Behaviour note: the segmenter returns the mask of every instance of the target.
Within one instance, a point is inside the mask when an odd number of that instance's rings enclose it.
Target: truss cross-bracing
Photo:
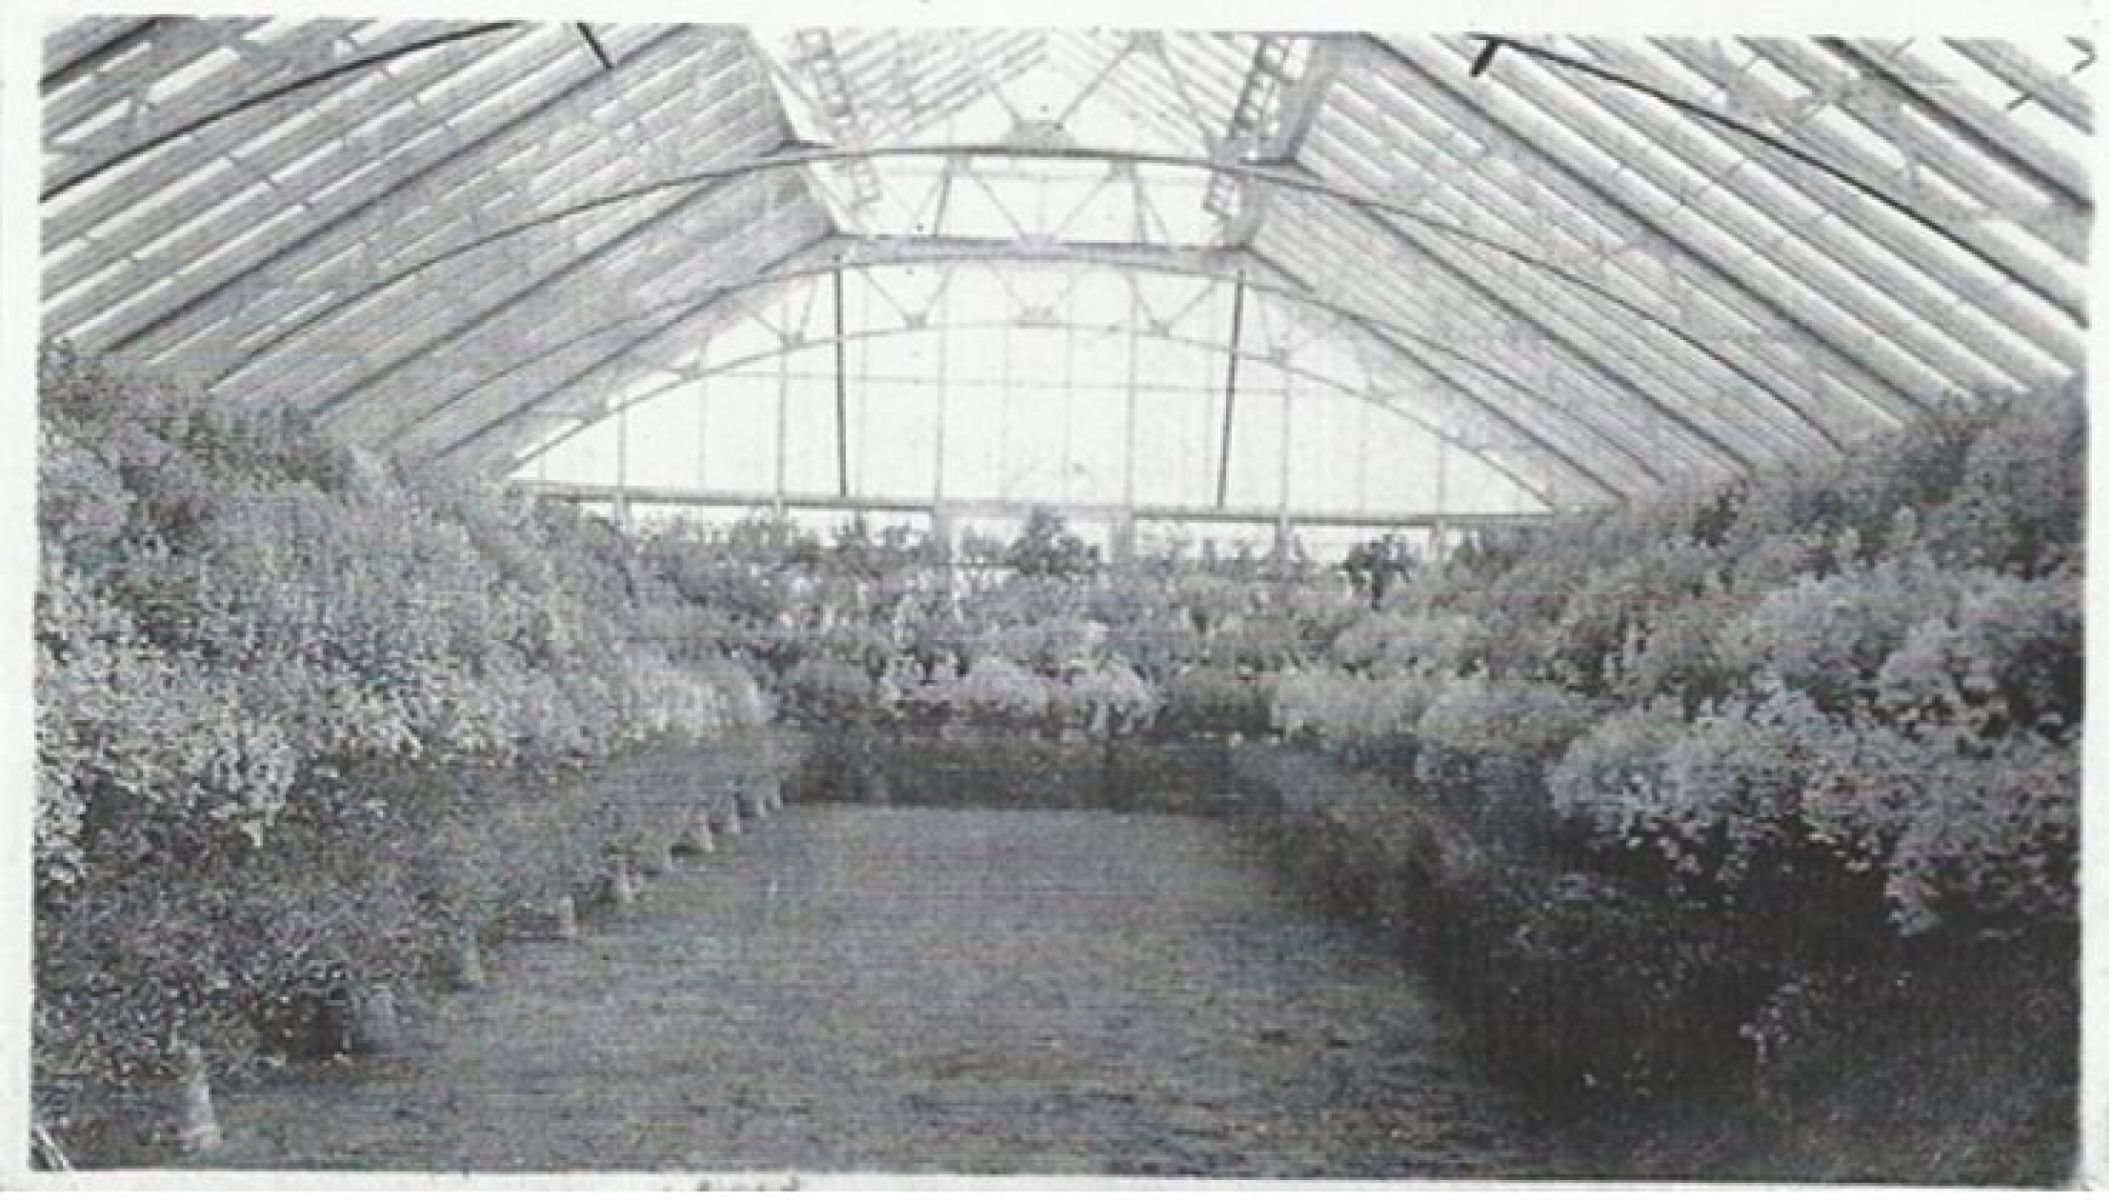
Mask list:
[[[1775,464],[1812,460],[1948,402],[2058,384],[2084,371],[2092,43],[1850,38],[1646,39],[1010,29],[760,28],[98,17],[55,28],[44,45],[45,333],[195,380],[237,403],[298,412],[345,438],[419,462],[463,463],[578,498],[737,498],[858,507],[1027,504],[1225,520],[1400,525],[1594,506]]]

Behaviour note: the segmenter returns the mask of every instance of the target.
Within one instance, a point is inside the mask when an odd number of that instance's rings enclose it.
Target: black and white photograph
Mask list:
[[[1348,23],[1169,7],[960,11],[881,5],[589,12],[36,9],[6,77],[10,360],[18,720],[7,747],[22,991],[0,1046],[23,1081],[9,1186],[529,1186],[760,1187],[1296,1181],[2089,1187],[2104,1096],[2082,1082],[2082,770],[2095,32],[2088,18],[1884,28],[1593,31],[1547,7],[1536,23],[1431,27],[1407,5]]]

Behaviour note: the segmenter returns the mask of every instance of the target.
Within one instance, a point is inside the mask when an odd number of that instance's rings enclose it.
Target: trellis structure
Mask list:
[[[1343,518],[1357,506],[1298,507],[1311,484],[1290,423],[1322,393],[1409,431],[1427,470],[1501,482],[1516,512],[1591,506],[1775,463],[1814,459],[1946,401],[2065,381],[2084,371],[2092,43],[1748,38],[1718,40],[994,29],[797,29],[113,17],[75,21],[48,35],[44,79],[45,331],[175,371],[246,403],[296,410],[350,439],[404,456],[543,478],[560,447],[617,436],[610,476],[569,481],[578,496],[622,493],[633,448],[624,413],[773,368],[779,402],[769,494],[779,506],[831,490],[855,508],[1065,499],[948,491],[948,415],[1017,381],[938,394],[928,418],[929,476],[887,493],[857,479],[850,415],[882,341],[953,347],[956,331],[1124,345],[1129,372],[1120,490],[1075,503],[1305,522]],[[1138,498],[1140,343],[1197,349],[1211,414],[1193,494],[1172,503]],[[836,468],[833,489],[803,487],[787,473],[792,372],[820,355],[832,371],[833,415],[814,432]],[[1407,526],[1468,508],[1440,487],[1422,512],[1365,503],[1361,516]],[[947,293],[964,277],[997,279],[1004,296],[967,314]],[[756,491],[708,479],[700,449],[697,474],[658,492],[741,497]],[[1241,447],[1279,476],[1257,493],[1232,477]],[[1258,434],[1240,387],[1272,403],[1280,428]]]

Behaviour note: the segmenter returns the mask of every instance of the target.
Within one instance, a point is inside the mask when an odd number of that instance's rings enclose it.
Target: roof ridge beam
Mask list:
[[[1293,166],[1309,133],[1324,109],[1325,100],[1345,58],[1339,35],[1306,35],[1307,50],[1302,70],[1295,79],[1285,84],[1276,101],[1274,134],[1261,139],[1254,149],[1259,160]],[[1234,245],[1249,245],[1265,220],[1272,195],[1271,189],[1240,180],[1236,189],[1241,202],[1226,222],[1224,241]]]

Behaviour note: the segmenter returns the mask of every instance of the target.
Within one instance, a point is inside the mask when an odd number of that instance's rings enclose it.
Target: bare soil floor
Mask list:
[[[652,882],[638,909],[589,924],[583,941],[511,945],[493,966],[490,987],[421,1012],[408,1049],[392,1059],[329,1066],[219,1101],[229,1144],[204,1165],[415,1170],[638,1170],[1230,1176],[1519,1176],[1559,1172],[1529,1124],[1460,1061],[1445,1022],[1402,963],[1286,894],[1220,825],[1200,817],[1089,812],[810,807],[785,810],[732,846]]]

